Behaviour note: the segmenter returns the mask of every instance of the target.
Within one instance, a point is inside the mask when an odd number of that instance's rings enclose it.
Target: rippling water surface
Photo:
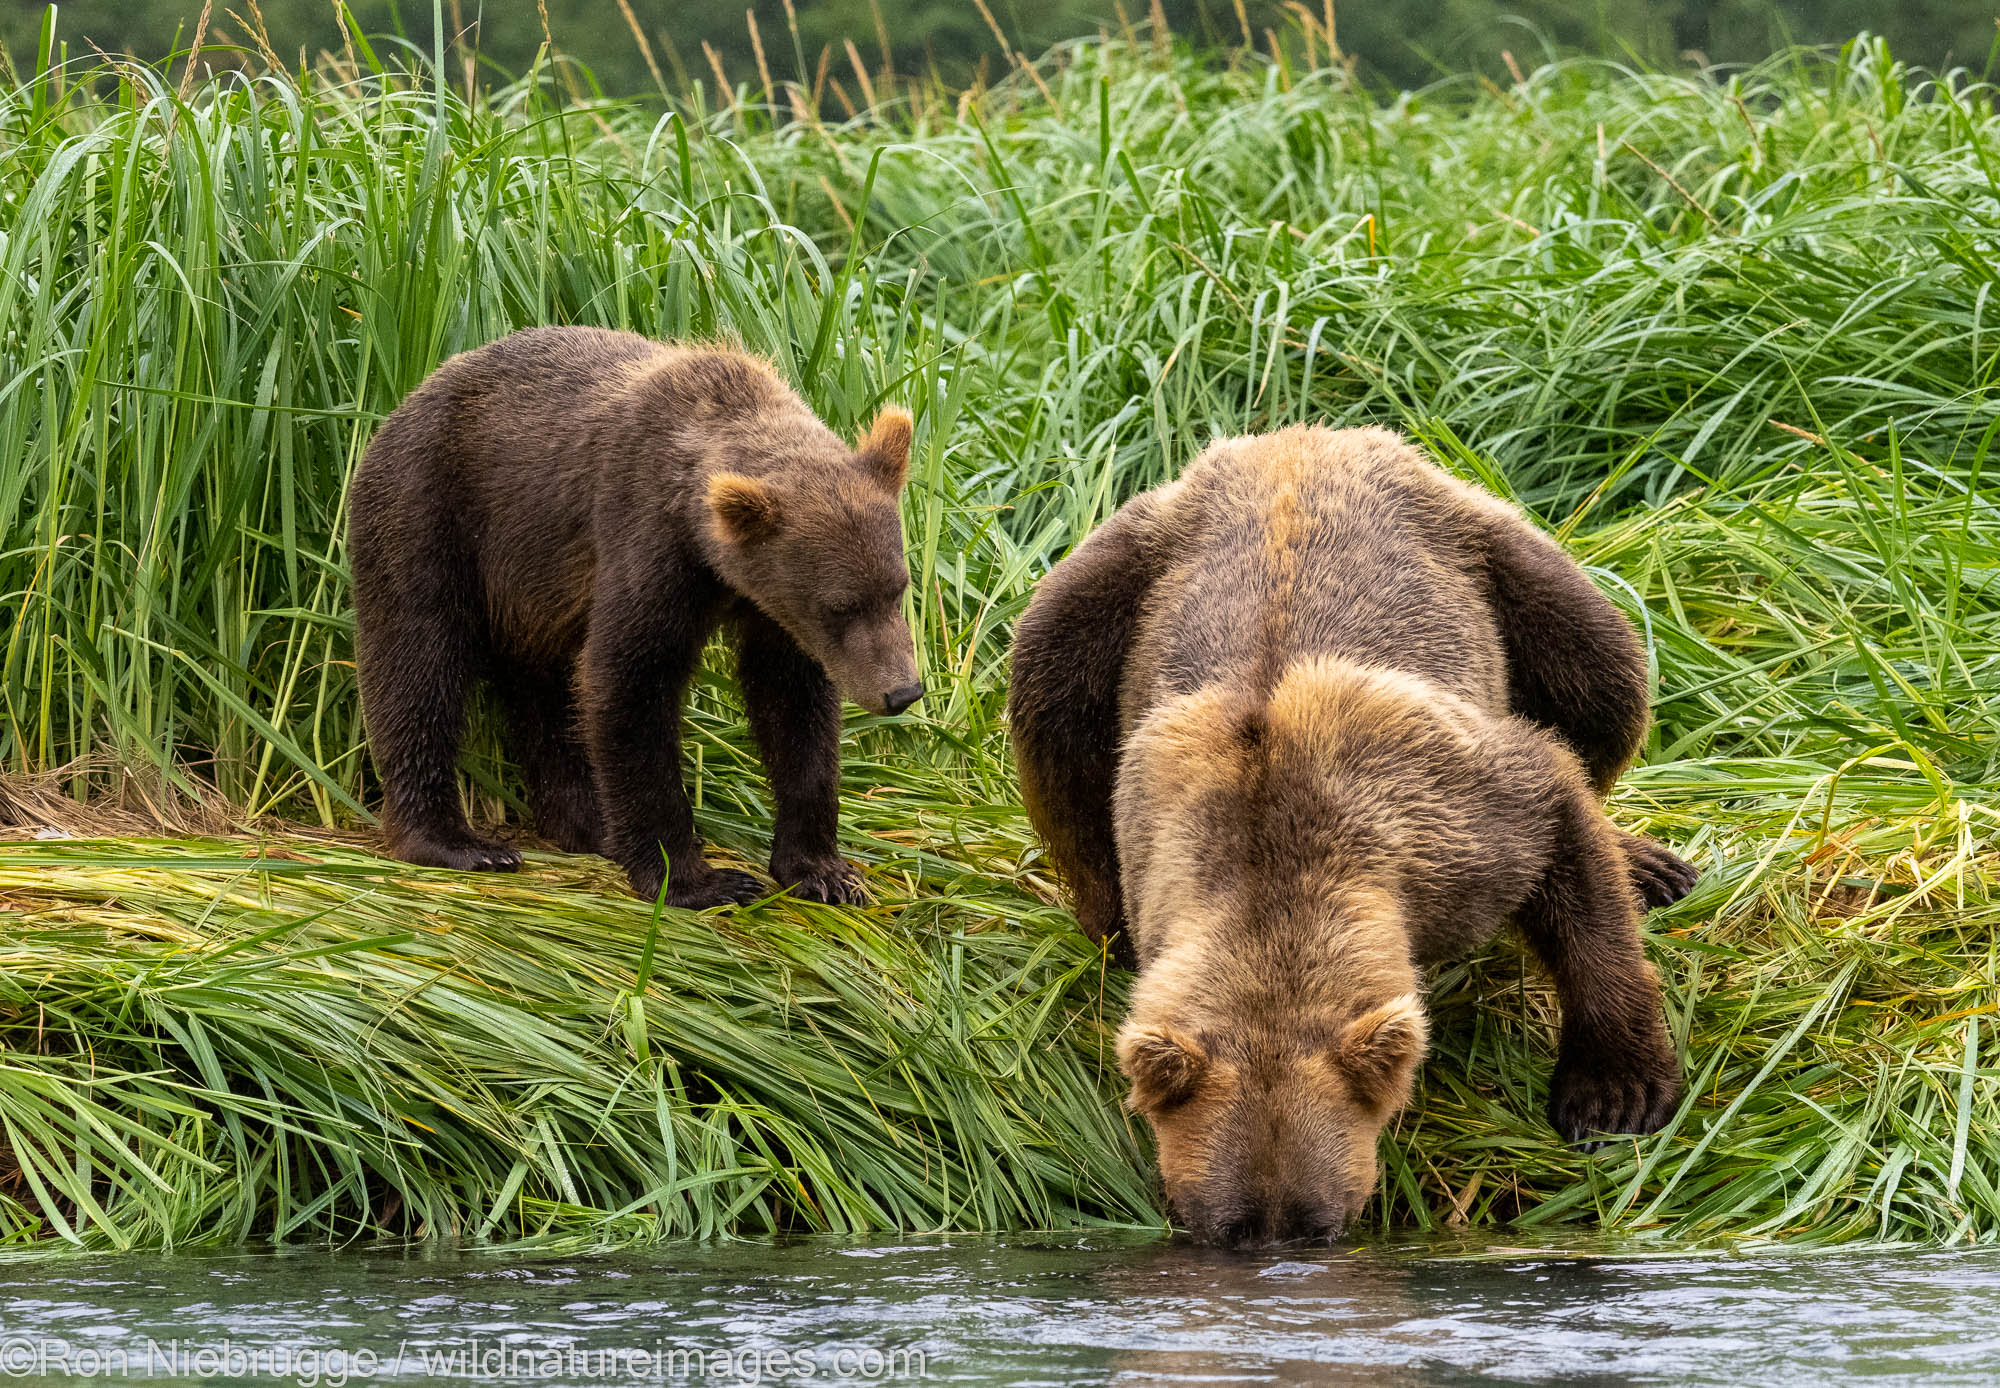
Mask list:
[[[1056,1239],[953,1238],[889,1243],[733,1243],[587,1255],[353,1251],[170,1256],[12,1256],[0,1263],[0,1376],[15,1381],[290,1382],[772,1383],[1127,1384],[1486,1383],[1794,1385],[2000,1382],[2000,1250],[1622,1256],[1604,1249],[1520,1248],[1481,1242],[1364,1245],[1316,1255],[1233,1256],[1142,1238],[1096,1235]]]

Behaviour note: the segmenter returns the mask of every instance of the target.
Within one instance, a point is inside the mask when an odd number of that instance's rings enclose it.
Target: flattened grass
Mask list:
[[[15,819],[88,823],[82,801],[197,791],[326,831],[213,841],[28,843],[0,850],[0,1232],[126,1244],[369,1234],[637,1237],[728,1229],[986,1228],[1159,1218],[1103,1043],[1122,985],[1072,933],[1020,817],[1001,724],[1007,632],[1035,577],[1124,496],[1169,476],[1213,436],[1305,419],[1397,425],[1561,534],[1645,631],[1660,690],[1652,745],[1613,810],[1699,861],[1704,885],[1648,926],[1689,1070],[1690,1100],[1665,1134],[1588,1155],[1561,1147],[1540,1118],[1555,1016],[1549,992],[1510,944],[1435,979],[1436,1056],[1384,1155],[1383,1222],[1574,1221],[1676,1237],[1997,1237],[1994,903],[2000,536],[1991,471],[1999,140],[1990,89],[1908,71],[1870,42],[1719,79],[1558,64],[1503,92],[1450,85],[1383,103],[1341,75],[1114,41],[1077,44],[963,104],[913,86],[845,126],[781,119],[747,89],[669,112],[564,99],[545,71],[470,105],[427,79],[372,67],[193,81],[124,68],[110,93],[40,70],[0,98],[0,585],[12,614],[0,667],[0,762],[76,798]],[[850,724],[844,828],[881,901],[852,913],[775,902],[724,920],[651,914],[595,863],[539,859],[524,879],[463,879],[383,865],[341,838],[367,800],[339,537],[343,483],[377,418],[445,355],[527,322],[594,321],[665,335],[732,334],[774,358],[841,429],[893,398],[919,417],[909,521],[924,719]],[[726,677],[714,673],[695,692],[695,777],[704,832],[746,862],[764,857],[769,812]],[[520,806],[490,737],[469,764],[471,795],[490,815]]]
[[[860,1231],[1061,1226],[1092,1218],[1147,1219],[1151,1206],[1138,1141],[1099,1083],[1109,1063],[1098,1007],[1106,986],[1097,953],[1061,929],[1018,924],[1049,910],[1019,893],[933,894],[895,909],[839,910],[778,903],[728,918],[648,910],[603,866],[538,856],[523,875],[492,880],[414,870],[338,844],[181,840],[39,847],[0,862],[0,893],[32,893],[36,921],[0,944],[0,1006],[33,1016],[43,1044],[7,1058],[0,1117],[18,1172],[14,1182],[65,1236],[86,1229],[120,1245],[208,1237],[527,1236],[550,1232],[633,1238],[739,1230]]]

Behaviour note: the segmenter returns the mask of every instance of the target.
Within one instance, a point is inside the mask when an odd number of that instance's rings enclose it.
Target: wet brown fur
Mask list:
[[[470,830],[457,798],[455,767],[467,696],[477,680],[492,684],[507,714],[510,746],[526,773],[539,832],[567,851],[601,851],[625,867],[637,892],[691,908],[750,898],[763,890],[753,878],[704,863],[680,772],[679,705],[709,634],[725,623],[735,631],[739,681],[777,801],[771,870],[779,883],[815,900],[857,900],[858,877],[835,847],[840,690],[877,713],[907,701],[916,679],[911,637],[900,607],[907,580],[897,508],[911,436],[907,413],[886,409],[853,451],[836,438],[767,363],[730,348],[665,344],[625,332],[567,327],[525,330],[449,360],[407,398],[372,440],[352,486],[350,531],[361,691],[392,849],[410,861],[460,868],[513,868],[519,854]]]
[[[1694,872],[1666,849],[1611,827],[1600,799],[1640,748],[1648,719],[1645,660],[1629,625],[1564,553],[1502,502],[1445,474],[1390,432],[1300,427],[1214,445],[1175,482],[1131,501],[1046,577],[1017,629],[1010,712],[1028,807],[1094,938],[1120,937],[1140,971],[1119,1046],[1137,1107],[1154,1126],[1169,1202],[1196,1233],[1228,1244],[1332,1236],[1373,1188],[1377,1134],[1407,1098],[1427,1040],[1419,969],[1474,949],[1511,917],[1554,973],[1564,1013],[1550,1118],[1565,1136],[1657,1129],[1678,1096],[1679,1070],[1637,927],[1644,900],[1669,901],[1691,887]]]

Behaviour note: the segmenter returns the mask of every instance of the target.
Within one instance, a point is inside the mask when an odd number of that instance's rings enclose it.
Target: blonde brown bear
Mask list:
[[[1665,848],[1612,827],[1600,801],[1641,746],[1648,719],[1645,659],[1630,626],[1556,545],[1498,499],[1449,477],[1391,432],[1298,427],[1214,444],[1176,482],[1134,498],[1046,577],[1017,629],[1010,711],[1027,806],[1091,936],[1115,941],[1139,972],[1117,1047],[1135,1106],[1153,1126],[1169,1205],[1197,1237],[1232,1245],[1330,1239],[1355,1215],[1375,1183],[1377,1135],[1408,1097],[1428,1040],[1419,969],[1476,948],[1511,918],[1554,974],[1563,1016],[1549,1115],[1565,1138],[1658,1129],[1676,1105],[1680,1070],[1639,933],[1640,910],[1684,895],[1695,871]]]

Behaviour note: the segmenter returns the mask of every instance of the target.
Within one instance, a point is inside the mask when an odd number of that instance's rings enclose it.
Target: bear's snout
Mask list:
[[[1183,1218],[1183,1222],[1198,1242],[1237,1251],[1292,1245],[1326,1244],[1338,1237],[1346,1223],[1345,1211],[1337,1206],[1302,1200],[1293,1200],[1266,1206],[1225,1208]]]
[[[897,715],[923,696],[924,690],[916,664],[911,630],[899,612],[894,612],[882,619],[856,623],[827,644],[823,664],[845,696],[873,714]]]

